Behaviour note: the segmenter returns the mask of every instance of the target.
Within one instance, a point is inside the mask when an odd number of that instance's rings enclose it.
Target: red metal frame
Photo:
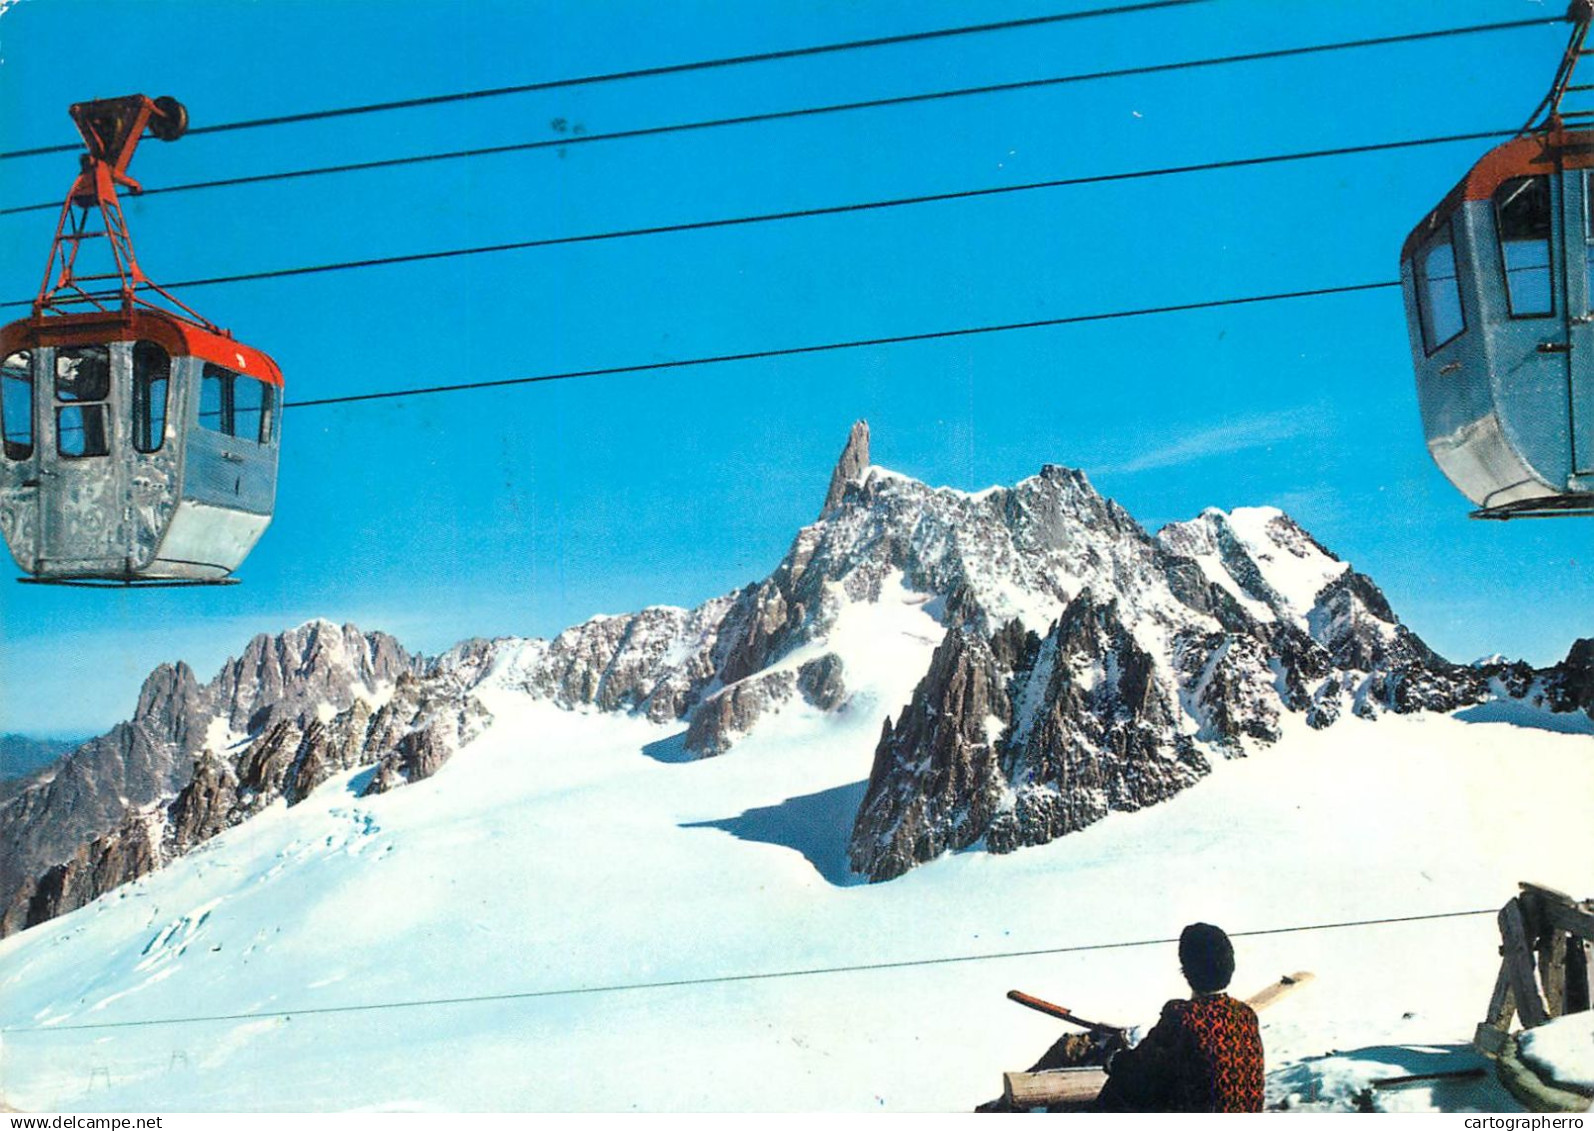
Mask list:
[[[175,99],[132,95],[75,104],[69,109],[89,152],[81,157],[81,170],[62,206],[44,276],[32,308],[35,320],[47,312],[62,313],[68,306],[87,306],[104,313],[118,305],[125,315],[140,307],[162,309],[140,292],[152,291],[187,319],[215,334],[226,333],[147,277],[138,262],[117,191],[120,186],[137,195],[143,188],[126,171],[145,130],[164,140],[174,140],[186,130],[186,111]],[[77,259],[85,240],[105,238],[114,272],[79,275]],[[97,231],[89,223],[96,215],[101,223]],[[115,286],[94,288],[114,281]]]
[[[171,313],[160,309],[137,309],[129,311],[85,312],[19,320],[0,328],[0,358],[19,350],[47,346],[101,344],[120,341],[148,340],[159,344],[170,356],[193,356],[280,387],[284,383],[279,367],[268,354]]]

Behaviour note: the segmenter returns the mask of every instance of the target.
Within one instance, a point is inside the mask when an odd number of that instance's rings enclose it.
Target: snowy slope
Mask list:
[[[1318,594],[1349,568],[1348,563],[1336,559],[1302,532],[1282,511],[1272,507],[1249,507],[1226,513],[1213,507],[1191,522],[1171,524],[1158,532],[1158,542],[1167,549],[1197,562],[1205,574],[1262,623],[1286,618],[1304,630]]]
[[[1347,719],[1326,732],[1295,724],[1267,756],[1221,765],[1202,788],[1019,854],[960,853],[885,885],[841,882],[847,824],[869,766],[879,710],[830,715],[790,705],[724,758],[678,761],[682,725],[558,709],[503,687],[480,692],[498,723],[428,779],[388,794],[358,799],[365,770],[331,779],[292,810],[280,803],[159,872],[71,914],[0,943],[5,1100],[21,1110],[551,1109],[966,1110],[999,1091],[1001,1070],[1026,1066],[1057,1034],[1056,1024],[1002,1000],[1015,985],[1113,1021],[1144,1022],[1181,989],[1171,944],[729,982],[693,980],[1165,939],[1196,917],[1241,931],[1496,908],[1525,876],[1581,893],[1594,873],[1594,848],[1580,828],[1594,773],[1586,737],[1440,718]],[[1238,938],[1241,989],[1305,967],[1320,980],[1264,1017],[1275,1095],[1344,1103],[1372,1077],[1422,1070],[1444,1046],[1464,1044],[1482,1013],[1498,960],[1492,915]],[[913,605],[873,606],[878,622],[848,626],[918,647],[921,661],[870,672],[866,693],[882,706],[903,704],[934,640],[935,622]],[[1414,1089],[1390,1096],[1393,1104],[1511,1106],[1501,1091]],[[1524,760],[1566,787],[1548,800],[1509,788]],[[315,1010],[492,995],[530,996],[323,1014]],[[225,1015],[226,1019],[178,1024],[159,1019]]]

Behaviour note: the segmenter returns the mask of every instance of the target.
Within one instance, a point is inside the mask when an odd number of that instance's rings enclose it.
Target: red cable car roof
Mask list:
[[[1594,132],[1556,131],[1524,135],[1503,143],[1486,153],[1432,211],[1413,229],[1404,242],[1401,253],[1402,262],[1410,259],[1418,247],[1464,201],[1488,200],[1501,185],[1515,177],[1556,172],[1561,169],[1594,168]]]
[[[140,307],[129,312],[114,311],[38,316],[16,321],[0,329],[0,357],[17,350],[36,347],[102,344],[118,341],[152,340],[173,356],[192,356],[280,387],[284,384],[278,365],[266,354],[220,333],[216,333],[161,310]]]

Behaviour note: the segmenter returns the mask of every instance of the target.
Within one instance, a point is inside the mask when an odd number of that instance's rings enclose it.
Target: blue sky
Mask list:
[[[1591,626],[1590,520],[1478,524],[1423,450],[1399,292],[1381,291],[646,374],[288,411],[276,521],[229,589],[95,593],[17,585],[9,557],[0,576],[0,731],[92,733],[127,715],[151,666],[181,657],[207,677],[252,636],[321,615],[395,633],[409,647],[433,652],[469,635],[547,635],[593,614],[701,601],[767,574],[816,509],[851,420],[871,420],[876,463],[967,490],[1019,480],[1049,461],[1080,467],[1150,528],[1218,506],[1277,504],[1384,587],[1399,615],[1440,651],[1462,661],[1495,650],[1550,664]],[[281,363],[291,400],[691,357],[1395,279],[1400,241],[1485,147],[1466,143],[182,291],[184,299]],[[127,200],[141,260],[153,278],[171,280],[1519,126],[1544,92],[1567,32],[1554,26],[493,157]],[[0,14],[0,113],[7,149],[75,141],[70,102],[133,92],[180,97],[200,125],[1098,7],[1087,0],[460,3],[408,0],[20,1]],[[142,145],[132,172],[150,186],[628,128],[1557,14],[1561,5],[1523,0],[1216,0],[1179,9]],[[52,215],[0,216],[0,301],[30,297],[44,268]],[[0,161],[0,207],[61,198],[76,159],[57,155]]]

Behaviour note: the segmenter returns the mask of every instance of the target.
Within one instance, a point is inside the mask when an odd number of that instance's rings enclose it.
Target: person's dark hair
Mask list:
[[[1213,925],[1205,923],[1194,923],[1183,929],[1179,942],[1179,959],[1185,976],[1192,989],[1200,993],[1219,991],[1229,985],[1235,965],[1232,944],[1224,931]]]

